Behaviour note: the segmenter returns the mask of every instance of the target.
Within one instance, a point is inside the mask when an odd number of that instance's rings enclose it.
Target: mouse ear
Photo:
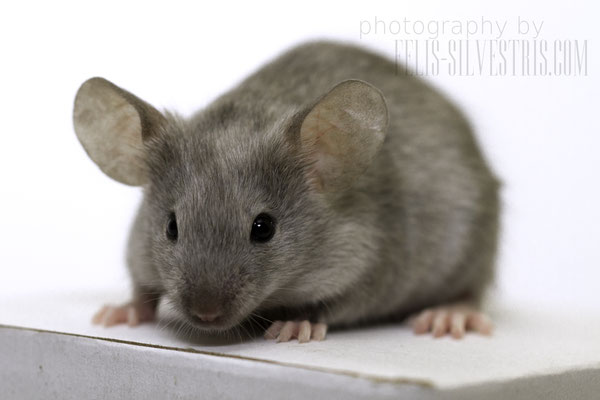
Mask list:
[[[140,186],[147,182],[147,174],[143,141],[152,136],[164,121],[164,116],[153,107],[137,97],[102,78],[95,77],[88,80],[82,84],[76,95],[73,114],[74,129],[79,140],[90,157],[99,167],[102,171],[112,178],[122,183],[135,186]]]
[[[376,88],[368,83],[358,80],[347,80],[337,85],[318,101],[308,113],[301,124],[300,133],[302,147],[306,152],[312,165],[311,177],[319,191],[330,192],[346,189],[367,169],[383,143],[386,134],[388,122],[388,113],[386,103],[382,93]]]

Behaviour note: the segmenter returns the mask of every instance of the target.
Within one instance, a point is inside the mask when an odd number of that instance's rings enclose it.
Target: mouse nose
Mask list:
[[[216,320],[220,315],[221,317],[221,313],[220,311],[217,311],[213,312],[206,312],[202,313],[196,312],[196,314],[195,314],[201,321],[206,322],[212,322]]]
[[[191,310],[194,315],[204,322],[212,322],[222,315],[222,312],[219,306],[213,304],[201,303],[194,306],[192,310]]]

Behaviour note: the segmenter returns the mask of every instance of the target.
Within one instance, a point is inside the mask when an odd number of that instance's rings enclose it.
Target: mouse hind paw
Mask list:
[[[467,304],[461,303],[441,306],[424,310],[413,317],[412,324],[415,334],[423,334],[431,332],[434,337],[437,338],[450,334],[454,339],[461,339],[465,335],[467,331],[473,331],[485,335],[491,335],[493,329],[493,325],[489,317],[483,313],[474,306]]]

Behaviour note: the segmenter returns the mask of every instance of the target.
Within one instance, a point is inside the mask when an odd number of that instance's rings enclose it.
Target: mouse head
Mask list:
[[[382,94],[370,84],[355,80],[344,81],[319,98],[278,118],[269,117],[268,107],[224,97],[189,120],[158,111],[149,104],[102,78],[91,78],[80,87],[75,100],[74,125],[77,136],[91,159],[110,177],[125,184],[144,187],[144,201],[141,212],[144,243],[148,269],[157,270],[160,289],[191,324],[206,330],[223,330],[233,327],[256,312],[267,308],[293,304],[300,306],[316,302],[344,289],[353,278],[351,272],[340,275],[335,264],[324,262],[325,255],[336,254],[330,249],[332,238],[339,241],[339,225],[332,199],[347,191],[370,164],[384,141],[387,125],[387,108]]]

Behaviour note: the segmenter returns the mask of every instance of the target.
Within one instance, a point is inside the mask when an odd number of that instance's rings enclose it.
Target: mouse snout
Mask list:
[[[217,296],[205,294],[200,296],[195,296],[189,304],[189,313],[203,322],[214,322],[224,315],[224,308],[225,300]]]
[[[215,321],[218,317],[222,315],[222,312],[217,308],[195,307],[191,312],[202,321],[205,322],[211,322]]]

